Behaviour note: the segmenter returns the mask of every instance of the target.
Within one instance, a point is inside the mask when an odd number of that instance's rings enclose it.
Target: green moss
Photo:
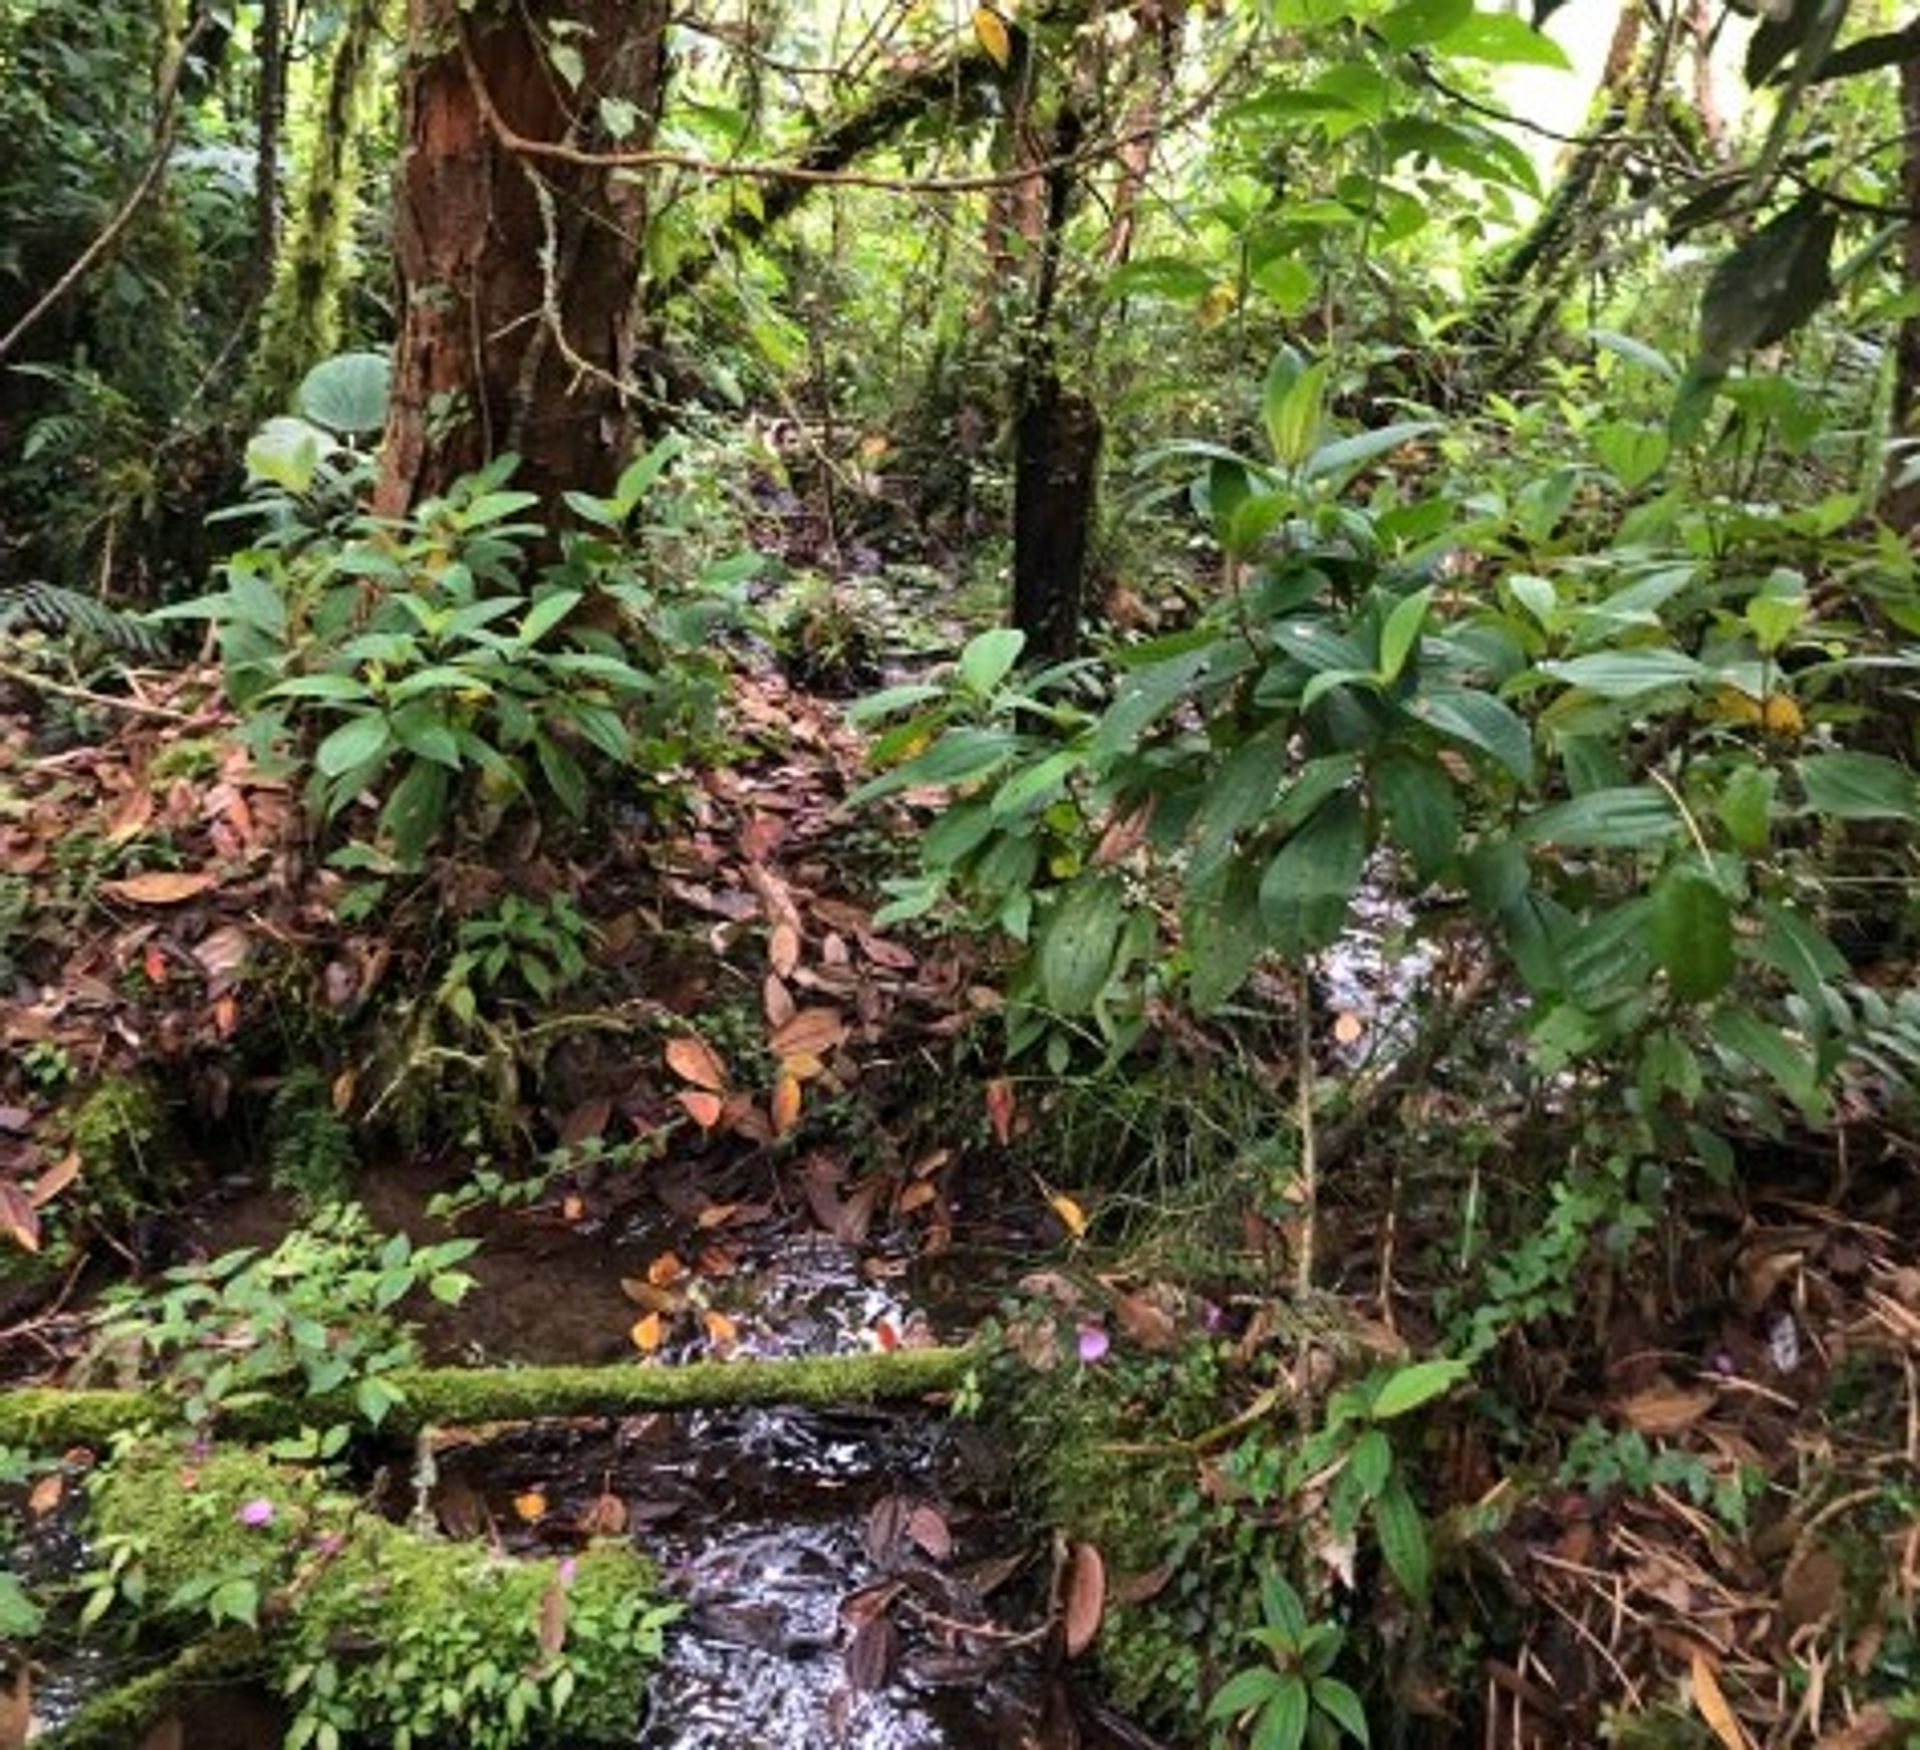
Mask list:
[[[62,1211],[89,1227],[115,1231],[170,1200],[182,1187],[183,1175],[165,1104],[150,1080],[112,1074],[95,1085],[77,1105],[70,1120],[69,1141],[81,1160],[81,1171],[72,1189],[61,1198]]]
[[[478,1750],[508,1750],[561,1735],[568,1744],[630,1743],[643,1709],[645,1680],[672,1610],[659,1605],[655,1573],[644,1557],[625,1547],[594,1548],[572,1558],[511,1559],[482,1546],[419,1537],[367,1512],[315,1473],[234,1448],[191,1459],[163,1442],[123,1450],[95,1485],[94,1526],[98,1550],[146,1624],[185,1633],[222,1616],[258,1624],[265,1664],[295,1713],[294,1738],[331,1726],[344,1742],[396,1747],[457,1743]]]

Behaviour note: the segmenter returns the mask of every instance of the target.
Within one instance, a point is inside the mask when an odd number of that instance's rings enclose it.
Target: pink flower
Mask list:
[[[264,1498],[254,1498],[245,1502],[236,1510],[235,1518],[240,1524],[251,1527],[264,1527],[272,1523],[276,1515],[276,1508],[271,1500]]]
[[[1078,1329],[1078,1355],[1083,1364],[1096,1365],[1108,1355],[1111,1345],[1110,1336],[1103,1326],[1095,1324],[1083,1324]]]
[[[577,1561],[569,1555],[560,1562],[557,1571],[557,1577],[561,1586],[572,1586],[577,1574]]]

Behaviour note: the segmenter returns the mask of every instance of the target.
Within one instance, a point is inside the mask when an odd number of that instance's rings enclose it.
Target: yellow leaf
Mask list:
[[[1789,694],[1775,693],[1765,699],[1762,718],[1763,727],[1770,733],[1782,736],[1798,736],[1805,728],[1804,717],[1797,703]]]
[[[1006,23],[995,9],[989,6],[976,6],[973,15],[974,30],[981,46],[995,63],[1004,70],[1010,66],[1012,48],[1011,39]]]
[[[548,1509],[548,1503],[544,1494],[536,1490],[518,1494],[513,1499],[513,1506],[516,1514],[523,1522],[534,1523],[544,1517]]]
[[[782,1073],[777,1079],[770,1105],[772,1121],[776,1136],[785,1136],[799,1120],[802,1103],[801,1082],[792,1073]]]
[[[716,1348],[730,1349],[738,1342],[738,1329],[734,1320],[724,1313],[713,1309],[707,1309],[701,1314],[710,1341]]]
[[[665,1337],[665,1323],[659,1312],[646,1313],[630,1327],[630,1338],[635,1347],[644,1353],[652,1354],[659,1349]]]
[[[1730,1707],[1713,1667],[1704,1654],[1696,1650],[1691,1660],[1691,1676],[1694,1699],[1702,1717],[1726,1750],[1752,1750],[1752,1741]]]
[[[689,1035],[674,1039],[665,1047],[665,1059],[670,1069],[684,1080],[699,1088],[716,1093],[724,1092],[727,1086],[727,1072],[723,1061],[705,1041]]]
[[[1048,1193],[1047,1202],[1074,1239],[1084,1238],[1088,1228],[1088,1216],[1077,1202],[1063,1193]]]

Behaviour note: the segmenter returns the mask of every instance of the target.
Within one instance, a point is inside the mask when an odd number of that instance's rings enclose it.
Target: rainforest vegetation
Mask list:
[[[692,0],[0,0],[0,1746],[385,1747],[1532,1746],[1867,1750],[1920,1737],[1920,21],[1888,0]]]

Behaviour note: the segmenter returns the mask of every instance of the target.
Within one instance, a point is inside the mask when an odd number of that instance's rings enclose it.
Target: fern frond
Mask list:
[[[83,592],[39,580],[0,588],[0,638],[25,628],[101,647],[118,654],[152,661],[165,653],[165,639],[144,617],[111,606]]]

